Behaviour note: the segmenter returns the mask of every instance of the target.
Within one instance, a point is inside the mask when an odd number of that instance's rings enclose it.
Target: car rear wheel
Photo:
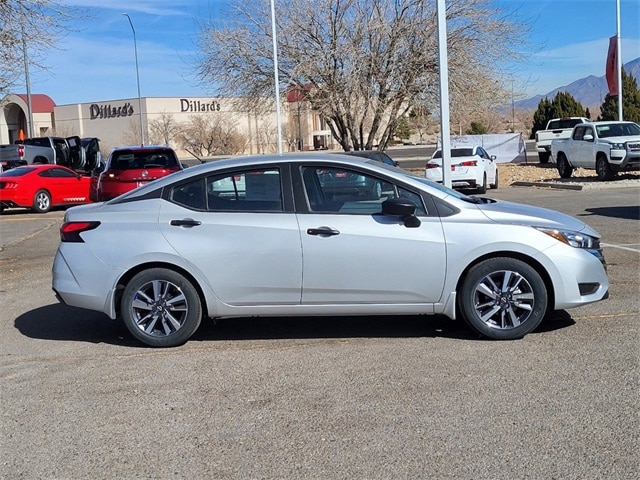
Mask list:
[[[565,155],[560,153],[557,160],[557,168],[560,178],[570,178],[572,174],[574,169],[569,163]]]
[[[131,279],[124,290],[121,302],[121,312],[124,323],[133,336],[145,344],[155,347],[171,347],[180,345],[187,341],[199,327],[202,315],[202,308],[199,296],[192,283],[182,275],[172,270],[161,268],[152,268],[139,273]]]
[[[487,178],[486,171],[483,175],[483,177],[482,184],[478,187],[477,188],[477,193],[481,194],[485,194],[487,190]]]
[[[536,270],[524,262],[513,258],[500,257],[486,260],[472,267],[464,280],[458,297],[460,310],[464,319],[471,328],[486,337],[499,340],[508,340],[521,338],[538,327],[546,312],[548,295],[544,282]]]
[[[494,183],[490,184],[490,188],[493,189],[498,189],[499,183],[499,173],[498,175],[499,170],[497,168],[496,170]]]
[[[32,208],[35,212],[40,213],[44,213],[48,212],[51,208],[51,197],[48,191],[44,190],[39,190],[34,197]]]

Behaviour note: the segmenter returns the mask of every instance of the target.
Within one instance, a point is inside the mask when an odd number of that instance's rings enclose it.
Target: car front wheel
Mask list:
[[[503,257],[486,260],[472,267],[463,282],[458,297],[460,310],[464,319],[471,328],[485,337],[500,340],[508,340],[521,338],[538,327],[546,312],[548,295],[544,282],[536,270],[521,260]]]
[[[596,160],[596,172],[599,179],[603,181],[607,181],[611,180],[615,177],[616,173],[612,169],[607,159],[604,155],[599,155]]]
[[[182,275],[172,270],[161,268],[152,268],[139,273],[131,279],[124,290],[121,301],[121,315],[126,326],[133,336],[145,344],[155,347],[171,347],[180,345],[187,341],[199,327],[202,315],[202,308],[199,296],[192,283]]]

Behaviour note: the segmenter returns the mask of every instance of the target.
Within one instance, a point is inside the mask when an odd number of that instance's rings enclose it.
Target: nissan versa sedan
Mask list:
[[[105,203],[73,207],[66,212],[53,268],[53,290],[64,304],[102,312],[112,318],[120,318],[134,337],[151,347],[179,346],[190,338],[204,318],[265,316],[392,315],[442,314],[452,319],[462,317],[475,332],[492,339],[519,339],[536,328],[548,311],[582,306],[608,297],[608,281],[598,233],[578,219],[554,211],[484,198],[471,197],[383,163],[345,155],[299,154],[244,157],[207,163],[169,175]],[[352,187],[354,178],[364,185],[379,185],[375,194]],[[327,175],[334,179],[327,188]]]

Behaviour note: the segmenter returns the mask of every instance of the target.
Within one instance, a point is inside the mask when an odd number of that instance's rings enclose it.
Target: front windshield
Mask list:
[[[640,127],[637,123],[628,122],[626,123],[612,123],[600,125],[596,126],[597,133],[600,138],[618,137],[627,136],[640,136]]]

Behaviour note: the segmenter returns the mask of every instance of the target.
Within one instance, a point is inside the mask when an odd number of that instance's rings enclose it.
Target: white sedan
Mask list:
[[[460,147],[451,149],[451,185],[455,188],[474,189],[479,193],[485,194],[488,187],[494,189],[498,188],[498,171],[494,155],[490,156],[481,146],[472,146],[470,147]],[[442,162],[442,151],[438,148],[426,165],[425,172],[426,179],[439,183],[443,183]]]

